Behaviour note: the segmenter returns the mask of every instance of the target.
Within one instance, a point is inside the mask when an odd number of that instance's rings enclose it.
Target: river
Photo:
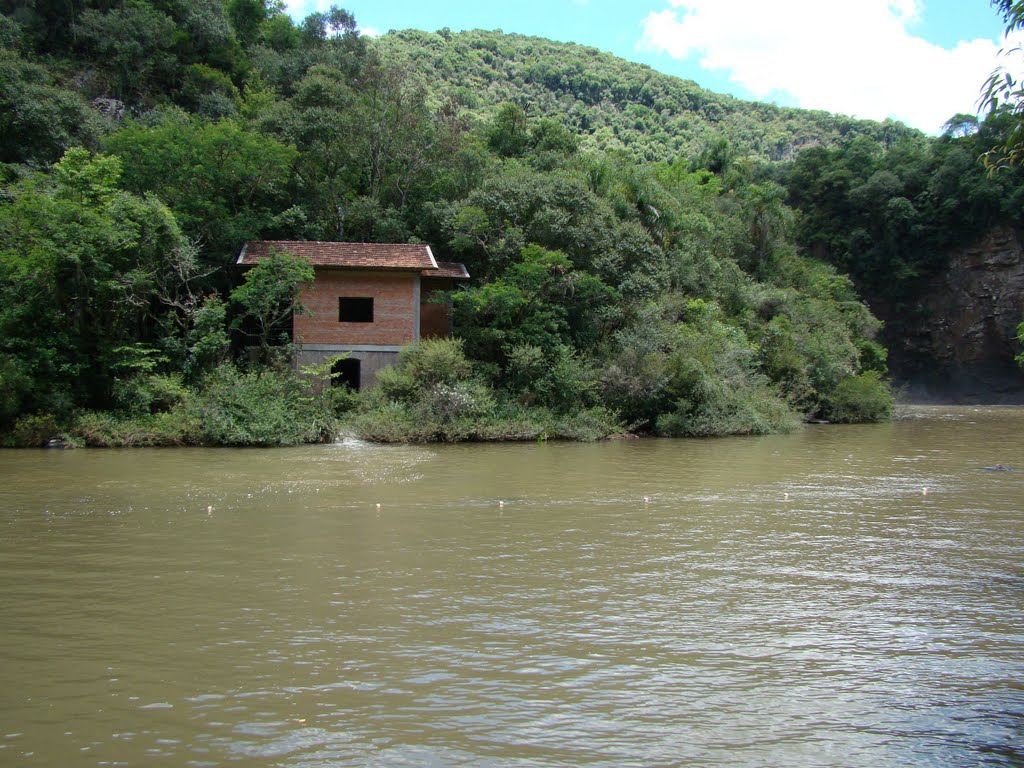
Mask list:
[[[354,443],[272,450],[145,449],[0,452],[0,765],[5,766],[674,766],[953,766],[1024,765],[1024,408],[914,408],[899,422],[867,426],[809,426],[792,435],[733,439],[396,447]]]

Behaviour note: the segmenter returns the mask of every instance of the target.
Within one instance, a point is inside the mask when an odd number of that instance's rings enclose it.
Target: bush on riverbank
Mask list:
[[[402,349],[398,365],[379,371],[376,387],[356,393],[343,386],[313,387],[312,382],[326,375],[325,371],[297,373],[289,367],[268,366],[246,369],[229,362],[218,366],[193,386],[184,386],[179,378],[140,374],[118,385],[120,409],[106,412],[78,411],[63,419],[46,413],[22,417],[0,440],[6,446],[42,446],[55,437],[68,444],[105,447],[208,445],[213,446],[279,446],[331,441],[339,432],[381,443],[461,442],[466,441],[601,440],[627,431],[620,411],[602,403],[597,384],[582,361],[569,357],[545,376],[555,382],[551,392],[512,381],[495,388],[480,367],[465,356],[461,339],[435,339]],[[706,344],[706,336],[689,335],[703,342],[659,360],[650,386],[627,399],[622,381],[604,381],[603,390],[610,402],[627,404],[633,414],[642,417],[647,407],[656,416],[655,433],[671,437],[699,437],[792,431],[800,422],[795,412],[751,362],[752,354],[740,335],[721,333],[717,347]],[[844,378],[830,394],[826,412],[832,422],[883,421],[892,413],[892,397],[877,371]],[[555,385],[562,380],[581,382],[574,390]]]
[[[47,414],[22,417],[2,440],[2,444],[17,447],[40,447],[57,438],[67,444],[100,447],[180,446],[185,445],[227,446],[282,446],[333,440],[338,428],[336,392],[320,394],[310,391],[309,382],[289,369],[264,368],[246,371],[230,363],[219,366],[194,388],[179,387],[172,401],[137,394],[164,390],[159,385],[167,383],[136,381],[130,388],[134,395],[126,400],[123,408],[113,411],[78,411],[63,419]]]
[[[868,371],[856,376],[851,376],[841,381],[832,392],[824,412],[827,420],[840,423],[853,423],[886,421],[891,417],[894,406],[894,399],[890,389],[881,379],[879,371]]]
[[[289,369],[280,370],[266,369],[243,371],[232,365],[221,365],[206,379],[200,392],[189,407],[198,425],[197,435],[200,443],[207,445],[259,446],[276,446],[330,441],[336,433],[337,421],[329,406],[329,398],[312,393],[307,383]]]
[[[196,437],[197,425],[183,408],[177,408],[172,411],[137,416],[103,412],[82,412],[67,431],[62,432],[61,437],[69,443],[97,447],[145,447],[195,445],[199,443]]]
[[[571,412],[560,412],[549,407],[523,405],[509,398],[507,394],[495,392],[476,371],[464,354],[462,341],[454,339],[432,339],[403,349],[397,366],[383,370],[378,374],[377,387],[360,395],[360,405],[345,423],[345,428],[362,439],[379,442],[447,442],[551,439],[598,440],[624,430],[616,413],[602,407],[584,408]]]

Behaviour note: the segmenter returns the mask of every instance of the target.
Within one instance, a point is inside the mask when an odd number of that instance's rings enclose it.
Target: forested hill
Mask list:
[[[714,143],[725,139],[742,155],[753,155],[770,160],[788,160],[800,147],[833,144],[864,135],[885,146],[918,132],[894,121],[878,122],[741,100],[705,90],[693,82],[662,74],[644,65],[632,63],[590,47],[495,31],[433,32],[406,30],[392,32],[373,42],[380,50],[406,57],[416,71],[454,96],[460,104],[480,115],[491,115],[501,103],[521,105],[528,117],[555,118],[582,138],[583,147],[601,150],[625,149],[642,161],[667,161],[679,157],[692,158]]]
[[[698,85],[584,46],[493,31],[439,32],[393,31],[371,42],[375,50],[429,82],[434,100],[451,99],[473,126],[490,134],[492,147],[505,140],[501,153],[517,156],[514,136],[544,123],[568,132],[577,151],[595,157],[622,155],[640,164],[666,162],[760,183],[769,180],[784,187],[786,204],[796,213],[787,232],[799,246],[852,276],[863,295],[875,306],[890,308],[893,333],[899,335],[906,305],[915,303],[926,279],[943,269],[951,250],[975,242],[998,224],[1024,225],[1024,180],[1019,170],[987,175],[979,158],[1006,133],[1005,125],[993,118],[981,124],[970,115],[951,115],[944,134],[936,139],[892,120],[880,122],[740,100],[702,89]],[[547,142],[558,143],[549,132]]]

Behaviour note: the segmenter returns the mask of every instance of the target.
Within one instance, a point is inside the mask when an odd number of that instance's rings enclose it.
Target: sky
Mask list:
[[[894,118],[934,135],[956,113],[976,114],[980,87],[999,62],[1004,42],[1002,20],[988,0],[680,0],[434,0],[333,0],[354,14],[362,34],[379,35],[393,29],[494,29],[588,45],[670,75],[687,78],[710,90],[742,98],[879,120]],[[314,10],[327,10],[332,0],[289,0],[288,11],[298,20]]]

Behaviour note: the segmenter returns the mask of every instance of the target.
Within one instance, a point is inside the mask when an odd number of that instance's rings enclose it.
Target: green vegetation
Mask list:
[[[429,340],[402,350],[399,365],[380,372],[377,386],[365,396],[348,424],[353,433],[365,439],[386,442],[464,441],[559,439],[588,440],[601,439],[622,431],[622,426],[612,411],[598,406],[582,408],[574,401],[572,410],[540,404],[524,405],[515,398],[515,392],[494,390],[465,355],[461,340]]]
[[[1006,134],[985,153],[985,163],[992,171],[1020,166],[1024,161],[1024,83],[1019,72],[1011,72],[1001,65],[991,75],[985,84],[982,100],[982,111],[998,116],[1007,127]],[[999,11],[1006,25],[1005,30],[1007,36],[1024,28],[1024,4],[1017,0],[990,0]],[[1013,50],[1019,52],[1019,47]]]
[[[276,3],[254,0],[67,2],[0,0],[0,404],[0,434],[6,444],[40,445],[55,436],[91,445],[215,444],[272,445],[327,439],[339,429],[379,441],[599,438],[626,431],[676,436],[764,433],[791,429],[803,418],[866,422],[886,418],[892,409],[877,321],[857,292],[893,304],[912,300],[920,278],[941,267],[943,251],[1000,220],[1019,221],[1024,185],[1018,170],[990,178],[977,158],[1012,133],[1012,119],[999,112],[982,123],[957,115],[942,138],[933,140],[903,126],[741,102],[586,48],[494,32],[398,32],[370,42],[359,36],[353,16],[336,7],[295,24]],[[258,238],[430,243],[437,257],[466,262],[474,279],[452,296],[456,339],[411,347],[371,392],[352,393],[290,369],[289,319],[310,266],[280,254],[243,274],[231,266],[243,241]]]
[[[513,34],[477,30],[458,33],[405,30],[390,33],[376,42],[377,51],[404,59],[430,82],[444,83],[450,95],[482,122],[497,125],[511,103],[529,119],[549,118],[578,139],[582,149],[604,152],[624,150],[641,162],[667,161],[676,158],[694,158],[723,138],[741,157],[751,155],[775,161],[790,160],[801,147],[832,143],[862,134],[879,143],[890,143],[904,136],[920,134],[899,123],[858,120],[819,111],[808,111],[742,101],[701,89],[696,83],[664,75],[642,65],[630,63],[588,47]],[[514,143],[505,145],[506,153],[514,148],[516,139],[509,134]]]
[[[978,158],[1003,136],[1004,117],[996,116],[967,134],[956,136],[952,130],[937,139],[905,138],[886,150],[862,137],[835,148],[816,147],[803,150],[791,165],[778,169],[778,178],[790,189],[789,202],[802,212],[795,237],[807,250],[830,261],[855,279],[860,289],[877,300],[906,301],[918,290],[918,280],[944,268],[946,255],[952,247],[975,241],[998,222],[1019,221],[1024,199],[1024,174],[1016,168],[994,176],[986,173]]]
[[[78,147],[68,151],[49,173],[34,172],[7,186],[0,210],[0,359],[8,414],[50,412],[63,417],[76,407],[102,407],[116,400],[115,382],[156,366],[160,356],[152,341],[166,334],[178,318],[167,309],[180,302],[195,272],[195,252],[167,207],[155,197],[136,197],[120,188],[121,161],[116,157],[96,156]]]

